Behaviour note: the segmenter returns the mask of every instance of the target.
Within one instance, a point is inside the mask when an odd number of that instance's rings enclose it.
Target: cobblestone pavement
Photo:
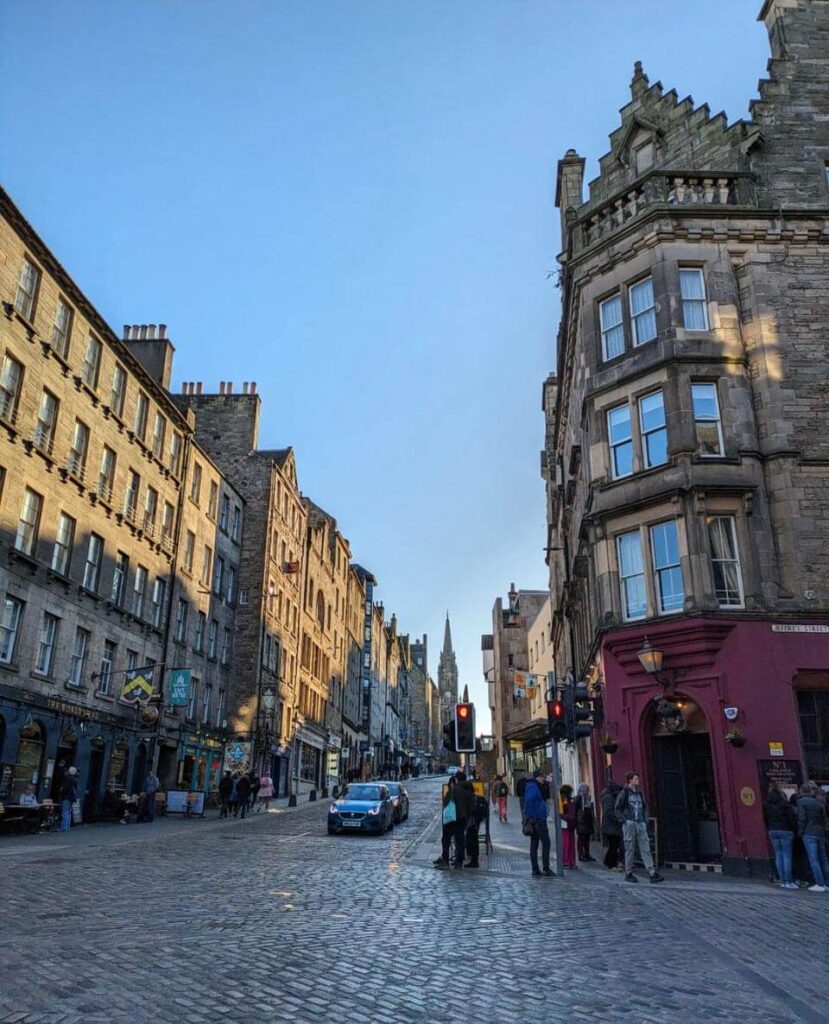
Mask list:
[[[413,782],[411,819],[383,838],[325,835],[326,803],[241,821],[99,829],[0,844],[0,1023],[5,1024],[76,1022],[365,1022],[415,1024],[466,1019],[484,1022],[627,1022],[633,1024],[824,1022],[829,1001],[829,894],[791,893],[765,886],[701,880],[623,886],[607,873],[581,870],[555,881],[519,872],[521,849],[499,849],[491,871],[436,872],[423,857],[435,835],[438,782]]]

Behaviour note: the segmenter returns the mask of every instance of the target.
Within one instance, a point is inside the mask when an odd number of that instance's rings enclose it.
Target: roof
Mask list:
[[[293,448],[289,447],[280,449],[257,449],[256,454],[263,457],[272,459],[281,469],[285,463]]]

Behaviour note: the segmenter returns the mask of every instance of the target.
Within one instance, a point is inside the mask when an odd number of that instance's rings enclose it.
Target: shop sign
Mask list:
[[[48,698],[46,702],[48,708],[61,714],[82,719],[86,719],[91,720],[94,716],[94,709],[80,706],[55,698]]]
[[[829,625],[805,624],[772,624],[771,628],[773,632],[782,633],[803,633],[820,634],[829,633]]]
[[[782,742],[776,742],[770,741],[768,745],[769,747],[769,753],[770,757],[780,758],[784,757],[784,746]]]
[[[185,707],[189,704],[191,683],[191,669],[180,668],[171,670],[170,683],[170,697],[169,702],[170,706],[180,706]]]
[[[226,748],[224,762],[224,770],[232,772],[248,772],[250,769],[251,755],[251,742],[235,741]]]
[[[771,782],[776,782],[788,798],[797,792],[802,782],[802,767],[800,762],[796,760],[764,759],[759,759],[757,763],[761,782],[761,793],[766,793]]]

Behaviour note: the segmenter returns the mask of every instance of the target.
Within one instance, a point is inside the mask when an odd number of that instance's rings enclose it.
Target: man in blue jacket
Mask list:
[[[532,829],[530,844],[530,857],[533,876],[552,876],[554,872],[550,871],[550,852],[551,842],[547,823],[549,808],[542,791],[542,782],[544,774],[540,768],[533,773],[532,779],[527,782],[524,792],[524,814]],[[539,870],[538,859],[538,848],[541,843],[543,870]]]

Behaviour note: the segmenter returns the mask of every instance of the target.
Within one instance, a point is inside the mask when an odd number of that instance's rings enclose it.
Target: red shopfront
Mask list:
[[[601,652],[604,687],[605,730],[619,747],[611,756],[601,752],[598,735],[593,737],[597,787],[602,787],[610,773],[621,784],[628,769],[640,771],[651,815],[656,817],[661,861],[722,865],[723,873],[767,876],[769,851],[761,810],[768,779],[773,776],[791,787],[808,777],[829,788],[829,624],[695,618],[636,625],[604,635]],[[664,655],[658,679],[645,673],[638,656],[646,636]],[[657,699],[664,696],[683,712],[680,731],[657,713]]]

